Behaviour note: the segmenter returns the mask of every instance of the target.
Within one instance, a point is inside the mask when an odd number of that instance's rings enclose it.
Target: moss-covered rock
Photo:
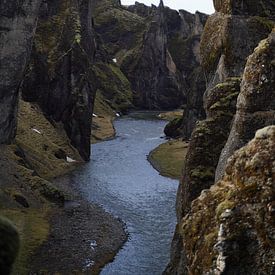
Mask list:
[[[7,274],[7,275],[11,273],[13,264],[17,256],[19,249],[19,236],[18,232],[14,226],[6,219],[0,217],[0,270],[1,274]]]
[[[274,270],[274,251],[273,247],[274,237],[274,222],[272,217],[274,213],[274,188],[272,188],[275,178],[274,170],[275,142],[275,127],[268,127],[257,132],[255,139],[245,147],[236,152],[227,164],[226,173],[222,180],[213,186],[193,202],[191,212],[182,219],[180,232],[183,238],[183,248],[186,254],[186,266],[192,274],[272,274]]]
[[[174,119],[167,124],[164,129],[164,132],[167,137],[177,138],[183,135],[183,134],[180,128],[182,125],[183,121],[183,117],[179,117]]]
[[[95,51],[94,36],[92,23],[92,10],[91,1],[83,1],[80,3],[68,0],[57,1],[59,2],[44,1],[40,9],[40,14],[33,47],[32,58],[22,89],[23,99],[32,102],[38,103],[42,110],[49,120],[62,123],[65,130],[73,146],[77,149],[84,160],[88,160],[90,156],[90,146],[91,124],[96,87],[95,77],[92,68],[95,55]]]
[[[253,136],[258,129],[270,125],[275,124],[275,104],[274,100],[270,100],[274,97],[275,70],[274,65],[271,64],[275,57],[274,44],[275,46],[275,28],[274,30],[267,39],[260,42],[252,55],[248,58],[245,69],[241,86],[241,91],[237,105],[237,111],[231,130],[230,135],[223,151],[220,157],[219,164],[217,168],[216,177],[218,180],[222,177],[227,160],[234,152],[236,150],[245,145]]]
[[[240,78],[232,78],[223,83],[219,84],[208,92],[205,102],[205,106],[207,115],[206,119],[198,122],[192,134],[189,146],[183,168],[183,174],[181,179],[177,196],[177,206],[178,222],[190,211],[192,201],[198,197],[202,191],[208,189],[214,184],[215,178],[215,170],[218,163],[220,154],[225,144],[229,134],[232,120],[236,110],[236,105],[237,99],[240,89]],[[171,262],[166,270],[166,274],[176,274],[182,272],[187,272],[185,264],[186,261],[182,245],[182,239],[177,226],[173,242]],[[195,230],[194,235],[199,233]]]
[[[243,15],[258,15],[266,17],[275,15],[273,13],[275,8],[275,4],[274,1],[270,0],[260,0],[262,1],[254,0],[225,0],[227,1],[221,0],[214,0],[214,4],[216,11],[221,12],[226,14]]]

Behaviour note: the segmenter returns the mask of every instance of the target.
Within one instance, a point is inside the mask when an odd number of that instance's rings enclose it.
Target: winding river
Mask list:
[[[117,135],[115,139],[97,144],[92,146],[92,161],[73,175],[77,178],[80,189],[87,197],[91,201],[100,205],[106,210],[124,221],[129,235],[129,239],[117,255],[112,263],[108,264],[102,271],[101,275],[148,275],[161,274],[168,262],[172,237],[176,222],[175,205],[178,182],[174,180],[160,176],[147,160],[147,156],[150,151],[166,140],[161,138],[165,122],[160,120],[152,119],[140,119],[136,117],[127,117],[114,121]]]

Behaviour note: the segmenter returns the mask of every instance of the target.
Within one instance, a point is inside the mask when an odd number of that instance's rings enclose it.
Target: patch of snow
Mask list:
[[[113,60],[114,63],[117,63],[117,59],[115,57]]]
[[[85,269],[90,268],[96,263],[92,260],[88,259],[86,260],[85,261]]]
[[[38,130],[34,128],[32,128],[33,131],[39,134],[40,134],[42,133]]]
[[[76,162],[77,161],[67,156],[66,159],[67,162],[70,163]]]
[[[90,242],[91,249],[94,250],[95,250],[95,249],[97,246],[97,242],[94,240]]]

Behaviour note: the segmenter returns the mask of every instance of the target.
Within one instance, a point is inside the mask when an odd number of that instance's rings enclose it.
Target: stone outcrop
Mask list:
[[[134,101],[136,106],[147,109],[169,109],[176,108],[183,100],[183,94],[179,78],[177,74],[177,69],[175,64],[168,49],[167,25],[165,19],[165,11],[162,1],[155,12],[149,25],[148,31],[145,33],[141,49],[139,49],[139,56],[137,57],[133,55],[123,60],[121,67],[124,72],[131,82],[134,93]]]
[[[185,11],[176,11],[163,6],[162,0],[159,7],[154,6],[148,7],[137,2],[133,5],[129,6],[121,6],[117,1],[111,0],[105,0],[98,3],[96,10],[95,21],[95,27],[96,31],[102,39],[107,51],[111,57],[115,58],[122,71],[129,80],[131,84],[134,95],[134,103],[137,107],[145,109],[170,109],[178,107],[186,103],[186,97],[193,98],[186,104],[191,106],[186,113],[192,113],[193,105],[200,105],[200,111],[193,115],[204,117],[204,112],[202,106],[202,96],[198,104],[195,90],[202,94],[205,89],[205,83],[201,68],[198,69],[200,61],[199,48],[199,41],[207,16],[201,13],[191,14]]]
[[[202,64],[207,78],[207,89],[211,88],[218,83],[222,82],[229,77],[239,77],[242,75],[246,62],[246,58],[252,53],[254,49],[262,39],[266,38],[271,31],[274,25],[273,17],[263,16],[262,17],[261,12],[252,14],[248,13],[243,9],[236,8],[239,12],[235,14],[235,8],[233,10],[226,8],[227,5],[235,7],[237,3],[238,8],[244,1],[224,1],[222,5],[215,4],[219,11],[210,16],[207,22],[202,36],[201,45]],[[245,1],[246,5],[251,8],[257,1]],[[270,1],[260,1],[263,2],[272,2]]]
[[[236,110],[236,103],[240,88],[240,79],[237,78],[227,79],[227,82],[219,84],[210,91],[205,106],[207,117],[206,119],[198,122],[192,134],[187,154],[184,165],[182,177],[178,191],[177,198],[177,209],[178,221],[190,211],[192,201],[198,197],[202,190],[210,188],[214,184],[215,176],[215,170],[218,163],[220,154],[227,140],[230,130],[231,123]],[[177,227],[175,233],[172,246],[171,257],[171,262],[167,268],[165,274],[179,274],[186,273],[186,266],[184,254],[180,255],[179,250],[184,253],[182,245],[183,241],[179,231],[179,227]]]
[[[192,204],[192,208],[188,215],[183,219],[180,225],[180,231],[184,239],[183,245],[186,256],[186,264],[189,274],[274,274],[274,212],[275,152],[275,125],[257,131],[255,137],[249,144],[238,151],[231,157],[226,167],[226,172],[222,179],[208,190],[204,192]]]
[[[25,78],[22,91],[23,99],[32,102],[37,102],[49,120],[62,123],[73,146],[77,149],[84,160],[88,160],[90,156],[90,146],[91,124],[94,96],[95,98],[96,83],[92,67],[95,55],[95,47],[92,20],[92,1],[76,1],[63,0],[58,2],[44,1],[40,11],[38,25],[33,47],[32,60]]]
[[[12,266],[19,250],[19,235],[16,229],[8,220],[1,217],[0,218],[0,269],[0,273],[3,274],[11,274],[12,268]]]
[[[248,59],[244,72],[240,95],[238,99],[237,108],[237,113],[227,142],[220,157],[219,164],[216,173],[216,179],[220,179],[224,171],[224,169],[227,159],[232,155],[234,151],[245,145],[253,136],[258,129],[268,125],[275,124],[275,73],[275,29],[266,40],[261,41],[259,45]]]
[[[181,9],[178,14],[177,12],[166,8],[166,14],[169,33],[168,43],[168,47],[173,59],[182,78],[182,79],[186,101],[184,104],[184,111],[181,123],[174,121],[167,125],[166,134],[171,137],[184,137],[185,139],[189,139],[194,128],[196,121],[201,120],[205,118],[205,112],[203,106],[203,97],[206,87],[205,77],[201,66],[200,43],[201,36],[208,16],[202,13],[196,12],[194,15]],[[179,125],[176,128],[175,125]]]
[[[206,190],[214,184],[216,179],[222,178],[227,160],[234,152],[252,139],[258,129],[274,123],[274,100],[270,100],[274,95],[274,30],[267,40],[259,41],[268,36],[274,25],[272,13],[262,13],[261,8],[258,15],[251,11],[253,3],[244,1],[242,13],[237,13],[238,1],[216,1],[215,5],[218,12],[208,18],[204,31],[201,44],[202,63],[207,79],[207,89],[204,95],[204,105],[207,115],[207,119],[197,123],[191,138],[189,150],[183,172],[182,180],[178,191],[177,204],[178,221],[172,246],[171,260],[165,274],[206,274],[217,271],[195,268],[198,263],[210,258],[202,256],[215,254],[214,250],[205,252],[202,248],[192,251],[193,255],[197,254],[196,264],[190,262],[191,255],[188,247],[199,235],[207,240],[213,236],[203,231],[187,232],[183,233],[181,225],[189,219],[196,218],[197,212],[191,206],[200,195],[207,200],[210,193]],[[238,274],[238,268],[244,274],[253,274],[245,271],[248,266],[242,269],[241,264],[243,255],[241,255],[236,263],[232,264],[232,270],[224,273],[217,270],[218,274]],[[263,266],[261,267],[259,261],[255,264],[259,270],[267,268],[269,263],[262,258]],[[271,1],[263,1],[262,7],[272,7]],[[225,259],[228,255],[222,254],[218,260]],[[213,217],[216,209],[211,209],[210,213]],[[228,4],[231,9],[224,8]],[[211,202],[211,197],[209,197],[209,205]],[[259,46],[253,51],[260,41]],[[243,78],[240,86],[240,78]]]
[[[1,1],[0,6],[1,13],[0,20],[0,99],[0,143],[10,143],[14,137],[16,132],[16,120],[19,88],[26,65],[27,66],[31,50],[33,36],[36,28],[37,19],[41,0],[21,1],[20,2],[11,0],[12,1]]]

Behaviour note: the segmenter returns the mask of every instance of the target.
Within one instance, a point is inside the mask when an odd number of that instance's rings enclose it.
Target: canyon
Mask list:
[[[92,192],[93,199],[86,198],[79,190],[86,180],[80,180],[84,174],[77,174],[73,185],[66,177],[90,165],[101,159],[99,151],[93,159],[93,146],[107,146],[108,142],[93,144],[118,137],[124,126],[113,127],[114,120],[125,121],[120,118],[139,110],[152,111],[155,117],[165,111],[173,111],[166,126],[161,122],[166,137],[184,143],[172,150],[173,141],[155,143],[165,143],[159,149],[159,158],[166,161],[169,177],[172,168],[177,167],[176,178],[180,178],[177,196],[173,186],[167,192],[175,200],[177,221],[172,220],[168,228],[175,227],[171,248],[166,244],[165,255],[170,253],[170,261],[162,274],[273,274],[275,270],[274,259],[275,105],[275,4],[273,0],[254,1],[242,0],[214,0],[215,13],[211,15],[172,10],[161,0],[159,6],[148,6],[137,2],[133,5],[123,6],[119,0],[63,0],[59,1],[37,0],[0,2],[0,176],[0,274],[15,274],[28,274],[32,272],[88,272],[98,274],[104,266],[112,260],[127,240],[124,221],[126,217],[98,205],[96,191]],[[150,139],[159,138],[159,130],[153,130],[157,122],[151,125],[150,118],[145,126],[139,122]],[[90,234],[97,243],[97,249],[91,248]],[[159,171],[158,159],[148,158]],[[115,139],[113,147],[124,146]],[[149,135],[150,126],[157,137]],[[159,267],[150,271],[160,274]],[[147,179],[141,177],[141,187]],[[160,204],[166,216],[165,205]],[[141,138],[130,142],[140,143]],[[48,251],[52,253],[51,257],[45,256]],[[165,179],[155,177],[155,182]],[[109,273],[122,271],[115,269]],[[80,249],[79,240],[83,242]]]

